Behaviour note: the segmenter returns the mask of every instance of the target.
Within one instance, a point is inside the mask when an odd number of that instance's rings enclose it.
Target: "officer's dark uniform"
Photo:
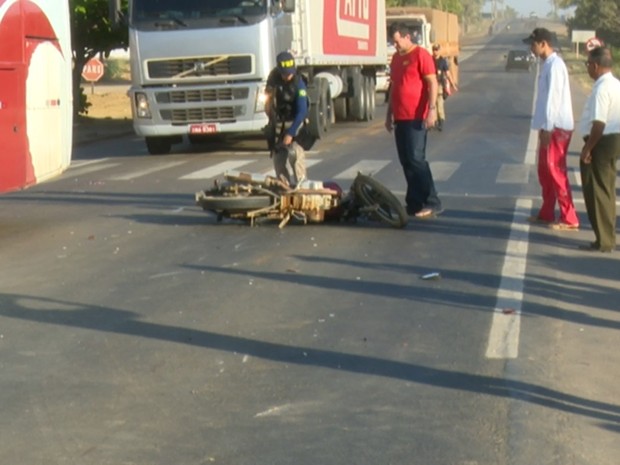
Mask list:
[[[306,178],[305,153],[303,148],[294,140],[304,123],[308,113],[307,87],[303,79],[296,72],[294,57],[288,52],[282,52],[276,57],[277,65],[271,72],[267,81],[267,92],[269,96],[267,111],[271,119],[275,119],[277,133],[277,143],[272,153],[276,177],[284,176],[292,186]],[[293,171],[293,176],[290,176],[287,166],[287,160]],[[293,139],[290,144],[285,144],[286,135]]]

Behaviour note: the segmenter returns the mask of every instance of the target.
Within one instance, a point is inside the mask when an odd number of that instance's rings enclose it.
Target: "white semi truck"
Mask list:
[[[188,136],[191,142],[218,133],[259,133],[268,123],[264,110],[266,80],[279,52],[289,49],[295,57],[298,70],[308,78],[311,105],[308,119],[319,136],[338,120],[371,120],[374,114],[376,74],[386,66],[385,0],[129,0],[129,37],[132,83],[130,91],[135,132],[144,137],[150,154],[166,154],[173,145]]]

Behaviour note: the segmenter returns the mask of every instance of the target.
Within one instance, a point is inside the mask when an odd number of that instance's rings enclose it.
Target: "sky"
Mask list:
[[[544,18],[552,10],[550,0],[504,0],[504,5],[509,6],[523,16],[529,16],[530,12],[535,12],[539,17]],[[485,6],[485,10],[491,10],[491,1],[487,0],[487,4]]]

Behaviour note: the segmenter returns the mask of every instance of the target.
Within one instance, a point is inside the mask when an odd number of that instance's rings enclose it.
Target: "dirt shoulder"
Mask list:
[[[73,136],[74,145],[79,145],[133,133],[132,119],[130,102],[127,92],[130,85],[129,81],[109,81],[83,85],[84,91],[90,104],[87,114],[78,116],[74,121]]]

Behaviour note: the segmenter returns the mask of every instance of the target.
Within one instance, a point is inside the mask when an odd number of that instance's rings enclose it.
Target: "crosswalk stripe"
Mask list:
[[[110,158],[106,157],[104,158],[85,160],[72,160],[69,169],[78,168],[83,166],[95,164],[104,162],[110,160],[108,159]]]
[[[447,181],[454,173],[459,167],[461,163],[459,162],[440,162],[436,161],[430,163],[431,172],[432,172],[434,181]]]
[[[373,174],[378,172],[386,166],[392,162],[389,160],[361,160],[349,168],[334,176],[334,179],[354,179],[358,172],[361,172],[365,174]]]
[[[570,167],[572,168],[568,168],[569,184],[581,187],[581,177],[578,169],[574,168]]]
[[[321,162],[323,160],[321,159],[306,159],[306,168],[312,167],[313,166]],[[275,177],[275,170],[272,168],[261,172],[261,174],[270,176]],[[312,176],[309,177],[312,178]]]
[[[80,167],[76,167],[75,169],[71,169],[65,174],[68,176],[74,177],[103,170],[121,165],[121,163],[103,163],[99,164],[85,164]]]
[[[217,164],[188,174],[181,177],[180,179],[206,179],[215,177],[223,173],[228,170],[232,170],[240,167],[246,165],[251,164],[257,160],[235,160],[231,161],[222,162]]]
[[[181,180],[197,180],[214,178],[229,170],[234,170],[253,163],[259,167],[249,171],[265,175],[276,176],[269,160],[257,159],[242,159],[225,161],[183,175],[177,178]],[[495,184],[529,184],[533,171],[532,165],[507,163],[500,166],[495,180]],[[75,177],[97,172],[121,166],[122,162],[117,162],[110,158],[103,158],[95,160],[74,160],[64,176]],[[375,174],[391,164],[399,165],[397,160],[378,160],[366,159],[359,161],[332,177],[332,179],[354,179],[358,172],[369,174]],[[164,162],[155,162],[147,167],[106,177],[109,181],[127,181],[176,167],[188,163],[186,159]],[[450,180],[461,167],[461,162],[432,161],[430,165],[435,182],[445,182]],[[569,183],[577,188],[581,187],[579,168],[568,167]],[[322,162],[325,158],[306,158],[306,166],[310,168]],[[306,152],[310,154],[319,152]],[[313,173],[309,173],[311,179]],[[620,177],[617,184],[620,185]]]
[[[164,163],[157,165],[144,169],[126,173],[121,175],[115,176],[108,178],[109,180],[116,181],[125,181],[133,179],[167,169],[171,168],[178,165],[185,163],[185,161],[176,161],[172,162]]]
[[[529,180],[530,166],[528,165],[510,164],[503,164],[500,169],[496,178],[496,183],[503,184],[523,184],[528,183]]]

